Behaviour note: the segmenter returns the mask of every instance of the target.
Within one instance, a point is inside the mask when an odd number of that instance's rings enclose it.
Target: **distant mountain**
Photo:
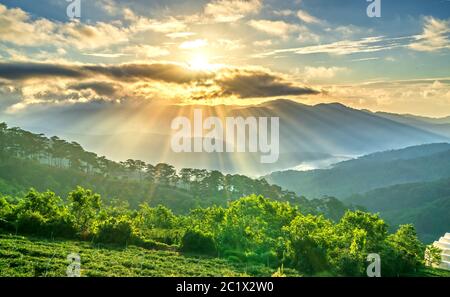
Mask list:
[[[100,108],[90,108],[82,107],[41,112],[17,115],[9,115],[5,120],[8,124],[21,126],[33,132],[41,132],[78,142],[88,149],[97,152],[115,160],[120,160],[129,157],[150,162],[158,161],[171,163],[178,167],[189,167],[215,169],[232,173],[242,173],[254,176],[267,174],[274,171],[290,169],[309,162],[320,164],[328,164],[327,160],[345,157],[351,157],[383,150],[394,149],[415,145],[450,141],[450,135],[448,135],[365,111],[353,109],[337,103],[311,106],[288,100],[280,99],[253,106],[198,106],[170,105],[158,106],[153,104],[132,106],[124,106],[111,104]],[[280,157],[278,162],[273,164],[260,164],[259,154],[244,153],[240,154],[213,153],[209,154],[174,154],[170,148],[170,140],[173,132],[170,128],[171,121],[177,116],[193,117],[194,108],[202,108],[204,119],[208,116],[232,117],[280,117]]]
[[[445,143],[409,147],[405,149],[388,151],[372,154],[348,161],[337,163],[331,169],[314,170],[301,172],[292,170],[273,173],[265,177],[269,181],[308,197],[320,197],[326,195],[335,196],[342,199],[352,194],[363,193],[377,188],[406,183],[430,181],[450,176],[450,144]]]
[[[345,200],[345,202],[363,206],[371,212],[380,212],[387,221],[394,226],[406,223],[413,223],[422,239],[427,242],[431,242],[446,232],[450,226],[450,179],[437,180],[439,181],[416,183],[411,183],[392,186],[373,190],[363,194],[354,195]]]
[[[440,118],[432,118],[409,115],[408,114],[404,115],[395,114],[382,112],[377,112],[376,115],[398,122],[440,135],[447,137],[450,137],[450,117]]]

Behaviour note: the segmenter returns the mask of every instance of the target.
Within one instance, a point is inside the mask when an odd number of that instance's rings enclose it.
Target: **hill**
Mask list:
[[[376,112],[375,115],[383,117],[392,120],[427,131],[447,137],[450,137],[450,117],[440,118],[431,118],[412,115],[406,114],[407,115],[402,115],[383,112]]]
[[[372,212],[378,212],[394,228],[401,224],[412,223],[416,226],[420,238],[426,242],[432,242],[447,230],[450,225],[448,213],[450,213],[450,193],[449,189],[450,165],[450,144],[430,144],[411,147],[400,150],[394,150],[372,154],[348,161],[338,163],[329,169],[306,171],[302,172],[296,171],[277,172],[266,177],[269,182],[276,183],[299,194],[309,197],[320,197],[328,195],[334,196],[348,203],[361,206]]]
[[[320,197],[326,195],[335,196],[342,199],[353,194],[366,192],[374,189],[398,184],[434,180],[450,176],[450,144],[442,143],[409,147],[404,149],[387,151],[368,155],[355,159],[334,164],[333,168],[307,171],[288,171],[276,172],[265,177],[268,181],[282,186],[299,194],[309,197]]]
[[[305,212],[316,213],[319,208],[325,216],[337,220],[348,209],[343,203],[333,198],[322,201],[318,200],[311,202],[304,197],[299,196],[278,186],[269,184],[263,179],[255,179],[242,175],[225,175],[218,171],[212,171],[184,168],[177,170],[167,163],[147,164],[140,160],[131,159],[118,163],[84,150],[77,142],[70,143],[57,137],[47,138],[41,134],[34,134],[18,128],[9,128],[4,124],[0,124],[0,187],[0,194],[15,196],[24,195],[31,187],[43,192],[50,189],[62,197],[78,186],[91,189],[109,199],[127,202],[132,208],[136,208],[142,203],[147,203],[151,206],[164,205],[176,213],[187,213],[195,207],[225,206],[228,202],[250,194],[257,193],[278,201],[287,201],[302,208]],[[327,207],[332,202],[334,208]]]
[[[352,203],[363,206],[372,212],[379,212],[390,223],[394,226],[407,222],[410,222],[414,224],[421,238],[426,242],[431,242],[447,231],[450,224],[450,185],[450,179],[437,180],[439,181],[405,184],[392,186],[373,190],[363,194],[354,195],[344,200],[348,203]]]
[[[120,160],[128,158],[143,160],[148,163],[165,162],[180,168],[189,167],[220,171],[226,173],[238,173],[255,176],[267,174],[271,172],[293,168],[304,162],[325,160],[339,156],[352,156],[428,143],[449,142],[449,136],[411,124],[376,114],[351,108],[338,103],[311,105],[307,105],[288,100],[280,99],[253,106],[205,106],[197,105],[181,106],[177,105],[157,106],[132,106],[126,107],[106,106],[101,110],[77,107],[70,110],[56,109],[49,114],[29,114],[20,117],[11,115],[4,119],[13,124],[26,128],[34,132],[44,133],[79,142],[83,147],[114,160]],[[175,117],[182,116],[192,119],[194,108],[202,108],[203,117],[216,116],[220,118],[229,117],[280,117],[280,157],[278,162],[273,164],[260,164],[258,154],[245,153],[239,155],[220,153],[177,154],[172,152],[169,146],[172,133],[170,124]],[[164,112],[155,114],[154,110],[163,108]]]

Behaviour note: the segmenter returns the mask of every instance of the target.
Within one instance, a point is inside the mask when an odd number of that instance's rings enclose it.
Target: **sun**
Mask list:
[[[210,66],[208,59],[209,58],[204,55],[200,54],[196,54],[189,62],[189,66],[193,69],[196,70],[208,70],[208,69]]]
[[[203,53],[199,53],[195,55],[194,55],[188,63],[189,67],[194,70],[199,71],[214,71],[220,68],[220,64],[211,64],[207,55]]]

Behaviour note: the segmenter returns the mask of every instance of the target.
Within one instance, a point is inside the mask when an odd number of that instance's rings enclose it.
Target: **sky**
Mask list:
[[[259,0],[102,0],[94,1],[80,0],[80,18],[71,19],[67,14],[68,0],[0,0],[0,114],[11,115],[62,107],[67,108],[85,106],[142,104],[158,102],[162,104],[254,104],[279,98],[286,98],[307,104],[338,102],[354,108],[438,117],[450,116],[450,0],[381,0],[381,18],[369,18],[365,10],[370,3],[365,0],[295,0],[291,1]]]

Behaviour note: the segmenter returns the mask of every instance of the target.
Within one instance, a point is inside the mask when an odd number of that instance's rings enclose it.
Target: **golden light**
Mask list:
[[[189,67],[194,70],[199,71],[213,71],[217,70],[222,67],[221,66],[220,64],[211,64],[207,55],[208,54],[202,53],[196,53],[188,63]]]
[[[189,65],[192,69],[197,70],[208,70],[208,69],[210,66],[208,59],[205,55],[199,54],[197,54],[197,55],[193,57],[189,63]]]

